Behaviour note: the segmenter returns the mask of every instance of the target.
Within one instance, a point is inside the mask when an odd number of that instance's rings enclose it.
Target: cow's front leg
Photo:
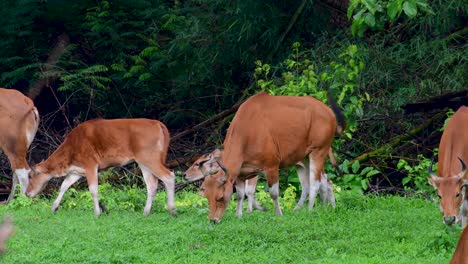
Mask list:
[[[55,213],[60,205],[61,201],[63,198],[65,192],[76,182],[82,177],[76,174],[69,174],[62,183],[60,190],[60,192],[58,196],[54,202],[52,208],[52,212]]]
[[[279,174],[278,167],[273,167],[275,168],[271,168],[265,169],[265,173],[267,178],[267,183],[268,181],[270,195],[273,201],[274,202],[276,215],[281,216],[283,215],[280,206],[279,199]]]

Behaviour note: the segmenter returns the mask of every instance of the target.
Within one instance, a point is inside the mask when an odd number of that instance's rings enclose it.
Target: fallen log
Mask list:
[[[432,124],[440,120],[445,117],[445,110],[435,115],[430,119],[426,122],[420,125],[409,132],[394,139],[390,142],[384,145],[377,149],[363,154],[354,159],[350,162],[351,164],[357,161],[361,163],[373,157],[381,155],[402,143],[402,142],[407,140],[424,130]]]

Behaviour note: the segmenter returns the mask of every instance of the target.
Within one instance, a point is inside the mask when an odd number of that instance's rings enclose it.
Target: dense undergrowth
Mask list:
[[[460,233],[460,228],[443,226],[436,203],[421,199],[392,196],[366,196],[343,191],[337,193],[337,206],[335,210],[317,204],[312,213],[304,209],[293,213],[292,208],[296,199],[287,196],[281,198],[284,214],[283,218],[275,216],[271,200],[261,192],[256,196],[269,210],[265,212],[255,211],[239,220],[234,213],[235,204],[233,200],[220,225],[211,225],[207,218],[206,200],[192,192],[177,193],[176,203],[179,214],[177,218],[171,217],[165,209],[165,192],[158,192],[151,216],[144,217],[142,211],[145,195],[145,190],[136,188],[118,189],[104,184],[100,189],[101,199],[108,205],[110,213],[97,218],[93,215],[90,197],[87,191],[70,191],[64,199],[63,205],[55,215],[49,210],[53,200],[42,197],[30,200],[25,197],[19,197],[9,205],[0,207],[0,215],[12,215],[17,231],[8,244],[8,250],[2,259],[2,263],[212,263],[410,263],[447,263],[453,252]]]

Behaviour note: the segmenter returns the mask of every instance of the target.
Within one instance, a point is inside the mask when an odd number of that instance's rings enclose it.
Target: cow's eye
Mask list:
[[[438,195],[439,199],[441,199],[441,195]]]
[[[460,192],[459,191],[456,195],[456,197],[459,197],[460,196]]]
[[[195,163],[194,165],[195,167],[199,167],[200,164],[199,163]]]

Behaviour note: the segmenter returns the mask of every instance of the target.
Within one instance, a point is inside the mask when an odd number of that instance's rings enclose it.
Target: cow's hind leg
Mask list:
[[[69,174],[62,183],[60,190],[60,192],[58,196],[54,202],[52,208],[52,212],[55,213],[60,205],[61,201],[63,198],[65,192],[76,182],[81,178],[81,176],[76,174]]]
[[[296,211],[302,208],[302,207],[308,196],[309,192],[309,176],[308,172],[309,172],[308,168],[309,164],[308,158],[305,158],[303,162],[296,165],[296,169],[302,189],[301,196],[297,204],[294,209]]]
[[[280,207],[279,198],[279,174],[278,167],[272,167],[274,168],[269,168],[265,169],[265,173],[267,178],[267,183],[268,181],[270,195],[273,200],[275,207],[275,211],[276,215],[281,216],[282,216],[282,212]]]
[[[142,172],[144,180],[146,185],[147,191],[147,199],[144,210],[144,215],[147,216],[149,215],[151,210],[154,197],[158,187],[158,179],[152,174],[151,170],[142,164],[138,163],[139,166]]]
[[[308,208],[310,212],[313,209],[315,202],[316,197],[321,185],[321,176],[326,158],[328,154],[328,148],[325,149],[320,149],[313,152],[309,154],[309,184],[310,182],[309,191],[309,204]]]
[[[167,169],[164,165],[155,163],[150,161],[138,161],[137,160],[138,164],[142,164],[148,168],[152,173],[156,177],[162,181],[166,189],[167,197],[167,205],[169,213],[173,216],[177,216],[177,213],[175,209],[175,177],[174,173]],[[160,160],[160,157],[153,157],[149,160]],[[145,159],[148,160],[148,158]]]
[[[86,176],[89,190],[93,199],[94,208],[94,212],[97,217],[101,214],[101,208],[98,197],[98,177],[97,166],[93,169],[88,169],[86,172]]]

